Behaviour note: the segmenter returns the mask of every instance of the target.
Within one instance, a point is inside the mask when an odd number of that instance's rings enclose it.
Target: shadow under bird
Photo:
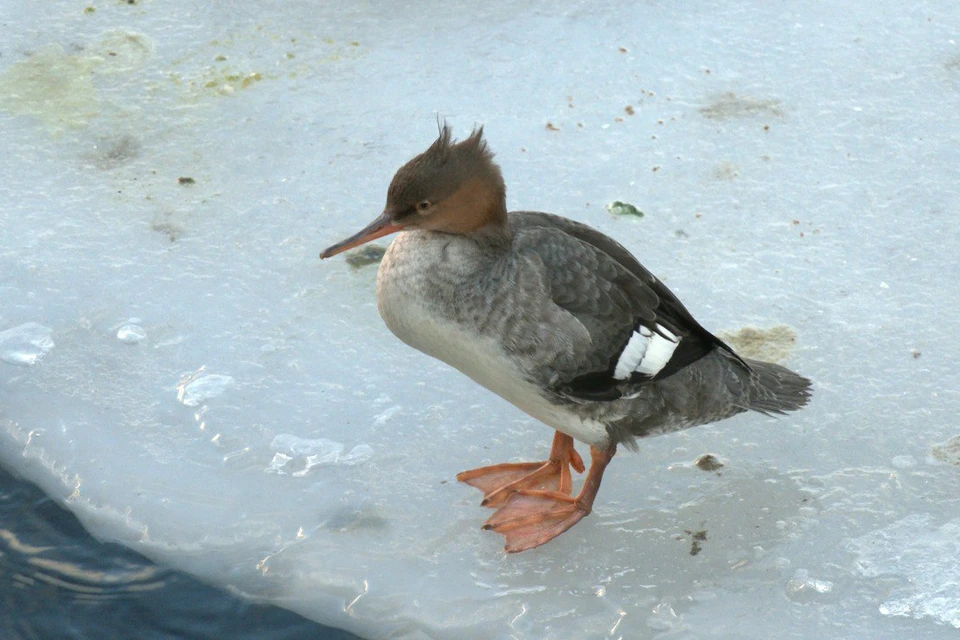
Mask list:
[[[617,242],[593,228],[565,218],[541,212],[506,212],[505,183],[479,128],[463,141],[455,142],[445,124],[436,142],[399,169],[389,185],[384,212],[360,232],[321,252],[322,259],[398,231],[379,267],[376,289],[378,309],[388,328],[405,343],[448,364],[556,430],[548,461],[499,464],[462,472],[456,478],[484,492],[482,505],[497,509],[482,527],[505,535],[507,552],[517,552],[537,547],[565,532],[591,511],[604,472],[620,444],[635,450],[637,439],[721,420],[748,410],[777,415],[803,407],[811,396],[811,381],[781,366],[740,357],[726,344],[701,326],[672,292]],[[579,494],[573,496],[571,471],[584,472],[584,462],[573,446],[574,438],[590,446],[591,464]]]

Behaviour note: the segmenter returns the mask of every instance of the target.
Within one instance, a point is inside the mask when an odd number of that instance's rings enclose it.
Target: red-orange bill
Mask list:
[[[321,252],[319,257],[322,259],[328,258],[347,250],[392,233],[400,231],[403,227],[394,223],[386,212],[385,212],[360,231],[346,239],[329,247]]]

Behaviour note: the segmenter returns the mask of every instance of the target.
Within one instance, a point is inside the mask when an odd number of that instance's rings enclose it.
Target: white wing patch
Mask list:
[[[652,377],[662,370],[669,361],[678,345],[680,338],[658,323],[657,328],[658,334],[645,327],[641,326],[633,333],[617,362],[614,373],[614,377],[619,380],[627,380],[634,372]]]

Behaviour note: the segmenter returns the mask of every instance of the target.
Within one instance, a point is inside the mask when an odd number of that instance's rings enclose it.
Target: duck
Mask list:
[[[480,127],[458,142],[447,123],[438,123],[439,135],[432,145],[400,167],[389,184],[384,211],[359,232],[323,250],[321,260],[396,232],[380,263],[376,280],[376,306],[387,328],[404,343],[449,365],[554,430],[550,451],[545,461],[500,463],[461,472],[456,479],[483,492],[482,506],[496,509],[481,527],[503,535],[505,552],[514,553],[536,548],[556,538],[591,513],[605,471],[620,446],[636,452],[639,440],[721,420],[748,411],[774,416],[800,409],[811,399],[811,381],[781,365],[739,356],[728,344],[704,328],[669,289],[618,242],[590,226],[564,217],[537,211],[507,211],[505,181]],[[589,446],[590,463],[579,492],[573,494],[573,472],[584,473],[585,465],[573,442]]]

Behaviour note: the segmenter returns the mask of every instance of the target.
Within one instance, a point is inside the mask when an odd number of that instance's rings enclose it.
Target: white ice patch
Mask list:
[[[0,332],[0,360],[9,364],[24,366],[31,366],[41,359],[53,349],[52,330],[49,328],[34,322],[28,322]]]
[[[641,326],[638,331],[634,332],[623,351],[617,363],[614,374],[615,379],[626,380],[635,372],[653,377],[668,363],[679,343],[679,338],[660,324],[656,327],[660,333],[656,333],[645,327]]]
[[[122,342],[128,344],[135,344],[144,340],[147,336],[145,331],[140,324],[140,318],[131,318],[118,327],[116,337]]]
[[[895,586],[886,590],[883,601],[878,607],[881,614],[919,619],[927,617],[960,629],[960,565],[956,560],[960,553],[960,518],[940,524],[929,514],[913,514],[890,525],[849,542],[846,547],[860,556],[856,565],[864,577],[890,579]]]
[[[359,444],[344,455],[345,447],[342,443],[323,438],[313,439],[306,439],[290,434],[277,434],[269,446],[274,452],[273,458],[265,470],[269,473],[276,473],[280,475],[304,476],[313,468],[331,465],[353,466],[365,462],[373,456],[374,450],[367,444]]]
[[[235,380],[232,376],[217,374],[211,374],[200,377],[188,376],[181,380],[177,387],[178,393],[178,400],[185,406],[194,407],[209,399],[218,396],[235,385]]]
[[[789,598],[795,601],[801,602],[805,602],[813,600],[822,595],[832,592],[834,585],[832,581],[819,579],[812,577],[807,569],[797,569],[793,577],[786,583],[786,593]]]

